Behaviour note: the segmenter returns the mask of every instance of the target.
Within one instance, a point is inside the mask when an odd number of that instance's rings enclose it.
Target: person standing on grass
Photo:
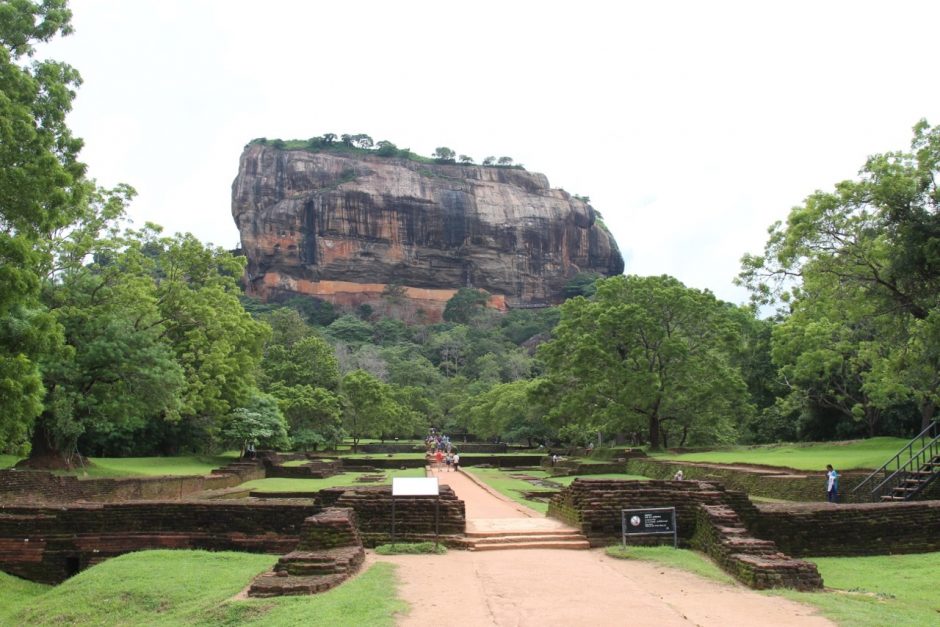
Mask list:
[[[831,503],[838,503],[838,495],[839,473],[835,470],[831,464],[827,466],[827,500]]]

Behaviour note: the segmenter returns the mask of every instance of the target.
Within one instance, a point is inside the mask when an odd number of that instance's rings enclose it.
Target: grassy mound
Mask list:
[[[872,439],[843,442],[785,444],[768,446],[738,447],[719,450],[679,454],[654,454],[656,458],[695,462],[705,462],[729,464],[752,464],[821,472],[829,463],[841,471],[856,469],[873,469],[879,467],[902,448],[909,440],[889,437],[877,437]]]
[[[0,580],[0,624],[147,625],[232,625],[236,624],[317,625],[355,624],[392,625],[395,613],[406,609],[405,604],[396,600],[392,564],[377,564],[360,576],[329,592],[320,595],[257,600],[232,600],[257,574],[270,568],[276,560],[275,556],[227,552],[181,551],[148,551],[129,554],[104,562],[55,587],[40,586],[6,576]]]
[[[553,492],[558,488],[540,487],[526,480],[513,477],[523,475],[537,479],[549,480],[555,484],[566,486],[578,478],[591,479],[649,480],[648,478],[637,475],[618,474],[586,475],[555,477],[543,470],[525,469],[504,469],[468,467],[463,469],[505,496],[519,503],[542,513],[546,513],[548,506],[546,502],[527,499],[525,495],[540,492]]]
[[[379,471],[386,476],[386,481],[375,483],[360,483],[355,480],[365,474],[376,474],[374,473],[345,473],[322,479],[269,478],[254,480],[241,484],[239,488],[256,491],[269,492],[315,492],[329,487],[361,486],[390,484],[393,477],[424,477],[425,473],[423,467],[414,469]]]

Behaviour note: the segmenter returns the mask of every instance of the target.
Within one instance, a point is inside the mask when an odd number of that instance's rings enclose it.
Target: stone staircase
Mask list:
[[[705,552],[718,562],[720,566],[750,587],[757,589],[766,589],[782,587],[806,591],[822,589],[822,581],[815,564],[785,555],[771,540],[762,540],[751,536],[736,512],[726,505],[701,505],[692,544]]]
[[[472,551],[508,550],[517,549],[568,549],[581,550],[591,548],[587,538],[577,530],[547,519],[494,519],[472,520],[467,522],[465,546]]]
[[[365,558],[364,550],[356,526],[355,511],[343,508],[329,508],[318,514],[306,519],[303,524],[300,541],[296,549],[279,559],[272,572],[256,576],[247,594],[252,597],[265,597],[313,594],[328,590],[342,583],[360,568]]]
[[[918,470],[911,471],[896,485],[892,488],[891,492],[880,497],[882,501],[905,501],[910,499],[921,492],[938,476],[940,476],[940,454],[929,459],[918,468]]]
[[[927,487],[940,476],[940,421],[934,420],[881,467],[870,474],[848,494],[850,500],[857,501],[864,500],[888,502],[906,501],[927,496]]]

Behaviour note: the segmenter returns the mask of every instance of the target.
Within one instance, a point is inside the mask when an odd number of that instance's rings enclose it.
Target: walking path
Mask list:
[[[815,615],[815,609],[781,598],[766,596],[737,585],[722,584],[649,562],[613,559],[598,550],[585,551],[531,549],[504,551],[451,551],[445,556],[420,555],[380,556],[376,559],[398,564],[399,595],[411,605],[411,612],[399,618],[399,626],[453,623],[463,626],[523,627],[527,626],[626,625],[745,627],[758,623],[777,626],[830,626],[830,621]],[[565,526],[475,483],[461,472],[434,472],[443,484],[450,485],[466,505],[468,529],[535,528],[561,528]]]

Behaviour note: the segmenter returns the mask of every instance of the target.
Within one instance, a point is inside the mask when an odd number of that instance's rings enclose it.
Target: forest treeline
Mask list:
[[[917,123],[910,149],[871,156],[855,179],[814,193],[771,228],[764,252],[744,256],[739,282],[754,294],[749,306],[732,305],[666,276],[573,277],[566,290],[567,300],[557,307],[499,313],[485,307],[486,294],[465,287],[449,301],[440,324],[407,324],[398,319],[403,290],[389,285],[380,305],[341,313],[322,301],[302,298],[279,304],[257,302],[240,292],[245,260],[187,235],[168,236],[155,224],[129,229],[124,213],[135,192],[126,185],[103,189],[89,177],[65,118],[81,78],[67,63],[34,59],[34,45],[71,30],[65,0],[15,1],[0,6],[0,353],[0,452],[28,454],[36,465],[67,464],[77,453],[102,456],[210,451],[247,444],[307,450],[329,448],[347,437],[408,437],[425,433],[429,426],[485,438],[546,445],[626,442],[658,447],[912,434],[936,417],[940,391],[940,194],[937,187],[940,129]]]

